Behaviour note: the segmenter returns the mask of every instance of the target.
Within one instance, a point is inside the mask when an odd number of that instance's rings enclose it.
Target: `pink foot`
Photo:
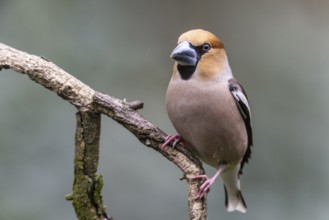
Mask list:
[[[192,179],[205,179],[205,181],[200,187],[197,195],[195,199],[201,199],[205,197],[206,193],[208,193],[210,190],[212,185],[215,181],[217,177],[218,176],[215,176],[211,178],[209,178],[205,175],[199,175],[197,176],[196,176]]]
[[[198,175],[193,178],[194,179],[205,179],[205,181],[200,187],[197,195],[195,199],[201,199],[205,197],[206,193],[208,193],[209,192],[212,185],[223,170],[225,169],[226,165],[227,164],[221,164],[213,177],[209,178],[205,175]]]
[[[181,136],[177,134],[175,135],[169,135],[165,138],[165,142],[161,145],[161,149],[163,149],[167,146],[172,142],[172,146],[174,149],[176,145],[183,140]]]

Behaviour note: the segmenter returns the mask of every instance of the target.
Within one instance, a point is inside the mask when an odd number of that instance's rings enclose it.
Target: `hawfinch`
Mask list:
[[[170,56],[175,62],[172,76],[166,93],[166,106],[169,117],[179,135],[168,135],[163,147],[172,142],[176,143],[181,140],[204,162],[217,170],[214,176],[210,178],[203,174],[193,178],[206,180],[201,186],[196,198],[201,200],[207,193],[219,175],[223,180],[226,198],[225,200],[227,212],[235,211],[246,212],[246,204],[241,194],[239,176],[242,172],[243,166],[249,159],[251,154],[252,136],[251,119],[250,110],[247,97],[243,88],[233,76],[223,44],[215,35],[205,30],[199,29],[186,32],[179,37],[177,46]]]

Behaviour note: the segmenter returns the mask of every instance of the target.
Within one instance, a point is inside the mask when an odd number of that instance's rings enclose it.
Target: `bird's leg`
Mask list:
[[[170,135],[166,136],[165,141],[161,146],[161,149],[165,148],[168,145],[172,142],[172,147],[175,148],[175,147],[178,143],[183,141],[182,137],[180,135],[176,134],[174,135]]]
[[[194,199],[201,199],[205,197],[206,193],[208,193],[209,192],[212,185],[215,181],[217,178],[225,168],[226,166],[225,164],[221,164],[216,172],[213,177],[210,178],[206,175],[198,175],[193,178],[194,179],[205,179],[205,181],[200,187],[196,198]]]

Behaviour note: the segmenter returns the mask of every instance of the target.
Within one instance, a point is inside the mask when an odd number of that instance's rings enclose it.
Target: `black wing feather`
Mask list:
[[[248,103],[248,98],[245,91],[242,86],[238,83],[238,81],[234,79],[230,79],[229,82],[229,89],[232,95],[233,96],[238,108],[243,119],[245,124],[248,138],[248,146],[242,160],[240,169],[239,173],[242,174],[242,169],[243,171],[244,164],[248,162],[250,157],[251,157],[251,147],[253,144],[252,134],[251,119],[250,109]]]

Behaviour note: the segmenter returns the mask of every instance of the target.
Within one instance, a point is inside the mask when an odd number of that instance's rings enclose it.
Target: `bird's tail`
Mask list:
[[[241,191],[238,189],[227,189],[224,184],[225,194],[225,202],[226,208],[228,212],[237,211],[244,213],[246,213],[247,209],[247,207],[242,195]]]
[[[240,188],[239,172],[240,168],[240,164],[236,164],[236,165],[228,167],[228,168],[224,170],[221,174],[224,183],[225,195],[226,197],[225,202],[226,208],[228,212],[237,211],[244,213],[246,213],[247,209],[246,204],[243,198]]]

